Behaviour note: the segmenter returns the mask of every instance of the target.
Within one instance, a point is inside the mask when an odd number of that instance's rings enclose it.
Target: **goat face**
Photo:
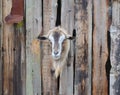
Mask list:
[[[67,38],[65,36],[62,32],[56,31],[52,33],[51,33],[49,37],[49,39],[52,44],[52,56],[55,60],[59,60],[61,55],[62,49],[62,44],[65,39]]]
[[[67,32],[63,29],[59,27],[55,27],[55,28],[49,31],[48,34],[41,37],[39,35],[38,39],[44,40],[48,39],[51,43],[52,47],[52,56],[54,60],[59,60],[61,58],[62,48],[63,48],[62,45],[65,40],[70,39],[71,39],[75,38],[67,34]]]

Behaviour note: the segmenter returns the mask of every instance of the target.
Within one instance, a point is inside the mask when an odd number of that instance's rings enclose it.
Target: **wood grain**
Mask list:
[[[92,30],[92,25],[91,27],[92,21],[92,10],[91,12],[92,7],[91,5],[92,1],[91,0],[87,1],[89,0],[75,0],[75,21],[76,37],[76,44],[75,48],[76,52],[75,57],[75,75],[74,90],[74,94],[77,95],[91,95],[91,52]]]
[[[120,80],[120,17],[119,19],[120,15],[120,1],[118,0],[113,0],[112,5],[112,24],[110,28],[111,44],[111,51],[110,55],[111,65],[112,67],[110,73],[110,95],[119,95],[120,93],[120,84],[119,86]]]
[[[106,63],[108,56],[107,38],[108,24],[108,13],[107,15],[108,9],[108,0],[94,0],[93,5],[94,3],[94,24],[93,41],[93,81],[92,79],[93,87],[93,91],[92,95],[108,95],[108,83],[106,73],[106,68],[105,70]]]
[[[4,22],[4,19],[10,12],[11,7],[12,3],[11,5],[12,1],[10,0],[11,1],[5,0],[2,1],[3,7],[2,6],[3,10],[2,11],[3,15],[2,13],[3,25],[3,81],[4,79],[3,84],[3,90],[2,94],[5,95],[13,95],[13,73],[14,57],[14,52],[13,50],[14,46],[13,39],[14,41],[13,37],[14,39],[13,35],[14,31],[13,25],[10,25],[6,24],[5,20]]]
[[[71,44],[71,46],[68,59],[66,64],[64,68],[63,67],[63,71],[60,77],[60,82],[59,95],[73,95],[73,67],[74,57],[74,53],[73,48],[74,50],[73,42],[72,40],[70,46]],[[61,27],[65,29],[66,31],[67,29],[67,33],[71,35],[73,34],[74,22],[74,0],[61,0],[61,6],[62,4],[61,9]]]
[[[2,20],[2,0],[0,0],[0,95],[2,95],[2,32],[3,34],[2,29],[2,23],[3,25]]]
[[[26,95],[41,95],[42,91],[41,93],[41,66],[40,53],[41,55],[40,50],[40,42],[41,41],[37,40],[38,34],[39,36],[41,29],[42,31],[42,8],[41,3],[42,5],[42,0],[38,0],[34,1],[30,0],[26,0]]]

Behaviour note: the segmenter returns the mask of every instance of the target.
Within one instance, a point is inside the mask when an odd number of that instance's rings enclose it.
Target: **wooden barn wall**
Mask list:
[[[110,72],[110,85],[108,84],[108,80],[107,76],[108,74],[106,71],[106,61],[107,63],[109,53],[108,52],[108,37],[107,39],[109,27],[108,20],[109,19],[108,12],[109,7],[108,6],[110,0],[24,0],[25,4],[24,9],[24,20],[17,24],[9,24],[5,22],[5,18],[10,12],[12,5],[12,0],[0,0],[0,95],[109,95],[109,90],[111,95],[120,95],[120,87],[119,83],[120,79],[119,70],[120,72],[119,59],[119,47],[120,42],[119,38],[120,32],[119,34],[120,28],[120,11],[120,0],[112,0],[112,17],[112,24],[110,28],[111,42],[111,46],[110,57],[112,68]],[[51,72],[52,66],[51,50],[50,48],[49,41],[41,41],[36,38],[40,35],[48,34],[49,30],[59,25],[67,30],[68,33],[72,35],[76,31],[76,39],[71,41],[71,46],[67,62],[65,67],[57,80]]]

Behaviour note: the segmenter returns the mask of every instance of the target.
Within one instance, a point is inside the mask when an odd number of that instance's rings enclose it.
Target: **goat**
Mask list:
[[[65,30],[59,26],[57,27],[56,27],[50,30],[47,35],[42,36],[38,36],[38,39],[42,40],[46,40],[47,39],[51,42],[52,48],[52,53],[53,63],[52,63],[54,70],[55,77],[57,78],[60,74],[61,73],[66,62],[66,58],[67,59],[70,48],[70,40],[74,39],[75,38],[74,35],[72,36],[68,34],[66,30]]]

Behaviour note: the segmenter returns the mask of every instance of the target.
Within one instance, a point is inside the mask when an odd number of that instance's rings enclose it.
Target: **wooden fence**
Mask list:
[[[10,24],[5,21],[5,17],[10,13],[12,5],[12,0],[0,0],[0,95],[120,95],[120,0],[24,0],[24,20],[18,23]],[[36,39],[39,35],[45,34],[51,29],[59,25],[67,30],[69,34],[73,34],[73,30],[76,31],[76,39],[72,41],[67,63],[62,73],[58,79],[54,78],[51,73],[52,64],[51,57],[51,50],[48,41],[40,41]]]

